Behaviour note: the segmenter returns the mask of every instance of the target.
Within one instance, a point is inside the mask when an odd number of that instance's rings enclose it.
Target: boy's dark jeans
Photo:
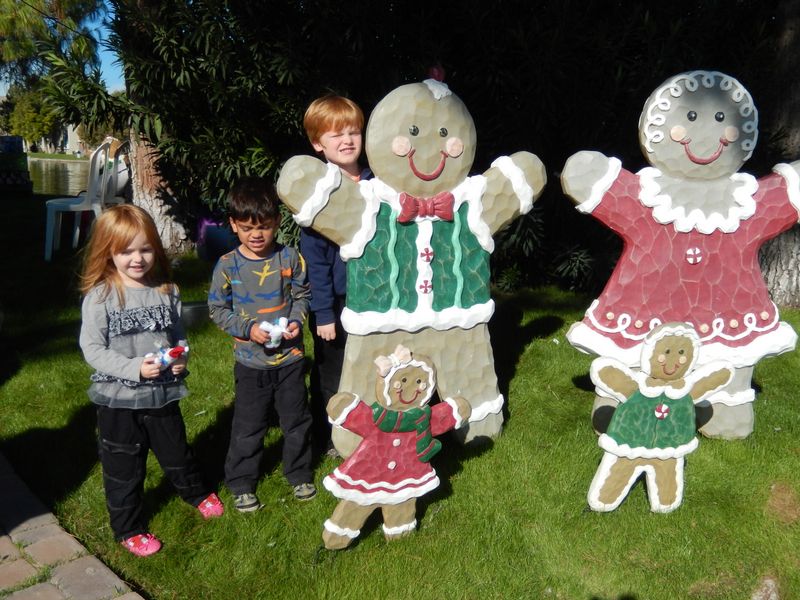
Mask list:
[[[331,428],[326,409],[327,403],[332,396],[338,392],[339,383],[341,375],[347,334],[342,327],[338,316],[336,322],[336,338],[331,341],[325,341],[316,334],[316,318],[312,312],[309,318],[309,326],[313,334],[314,348],[314,363],[311,370],[310,381],[311,410],[313,421],[313,438],[318,448],[322,451],[326,450],[331,438]],[[340,315],[344,306],[344,297],[336,297],[334,305],[335,314]]]
[[[290,364],[272,369],[253,369],[237,362],[234,367],[235,389],[234,411],[230,443],[225,463],[225,483],[233,495],[254,492],[260,475],[260,464],[263,451],[263,439],[268,426],[268,416],[273,405],[278,417],[283,436],[283,472],[290,485],[312,482],[310,434],[311,417],[306,401],[306,391],[304,379],[304,360],[299,360]]]
[[[143,409],[135,410],[97,406],[98,443],[107,503],[112,531],[118,541],[147,531],[142,515],[142,499],[148,450],[152,449],[166,476],[182,499],[196,507],[210,492],[204,481],[187,441],[184,423],[179,406],[176,400],[159,409]]]

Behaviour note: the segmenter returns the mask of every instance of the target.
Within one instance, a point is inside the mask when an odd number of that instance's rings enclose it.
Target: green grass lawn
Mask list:
[[[781,600],[800,598],[800,365],[795,352],[762,361],[756,369],[756,430],[748,440],[733,442],[704,440],[687,461],[684,504],[671,515],[652,514],[641,483],[615,513],[599,514],[587,510],[586,493],[602,453],[589,423],[593,394],[587,374],[591,358],[575,351],[564,338],[567,327],[581,316],[590,299],[548,288],[500,298],[491,327],[498,374],[508,401],[506,431],[492,445],[464,448],[448,437],[434,463],[442,481],[441,487],[418,502],[419,531],[397,542],[384,542],[378,517],[371,520],[352,549],[334,554],[321,548],[322,525],[337,503],[320,482],[337,463],[328,457],[316,465],[317,499],[297,504],[280,473],[280,437],[276,428],[269,432],[259,496],[266,507],[256,514],[236,514],[225,489],[220,494],[230,509],[222,519],[206,523],[171,491],[152,455],[147,469],[146,508],[152,531],[164,541],[164,550],[147,560],[133,557],[114,542],[109,529],[94,438],[94,414],[86,396],[90,371],[77,348],[80,300],[74,289],[77,260],[71,250],[62,250],[50,265],[43,262],[44,199],[36,197],[7,203],[6,258],[0,265],[4,284],[0,379],[0,449],[31,488],[50,506],[64,526],[147,599],[333,598],[497,598],[615,600],[748,599],[766,575],[779,582]],[[190,396],[181,403],[189,434],[208,479],[220,486],[232,412],[232,358],[229,340],[209,323],[191,329]],[[187,299],[202,300],[209,266],[187,258],[177,274]],[[783,317],[800,330],[800,311],[785,310]]]

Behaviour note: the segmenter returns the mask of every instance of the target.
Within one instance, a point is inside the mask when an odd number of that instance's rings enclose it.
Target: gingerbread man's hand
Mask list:
[[[486,189],[483,196],[483,210],[482,217],[489,227],[491,233],[497,232],[519,215],[528,213],[540,195],[546,183],[546,172],[542,161],[533,153],[521,151],[506,157],[501,157],[494,161],[491,168],[484,173],[486,180]]]
[[[336,421],[341,415],[345,408],[347,408],[358,396],[348,392],[340,392],[333,395],[329,400],[327,404],[326,410],[331,420]]]
[[[457,406],[457,410],[460,420],[462,424],[466,423],[471,415],[471,407],[467,400],[462,397],[458,396],[453,398],[453,400]]]
[[[611,394],[619,400],[624,401],[638,390],[638,384],[628,369],[621,363],[616,363],[613,359],[603,358],[599,358],[594,360],[590,371],[590,376],[594,384],[599,388]],[[613,360],[614,364],[608,364]]]
[[[561,176],[562,190],[577,204],[581,204],[591,198],[595,185],[609,178],[618,169],[618,160],[607,157],[600,152],[590,151],[581,151],[572,155],[567,161],[563,169]],[[609,187],[613,179],[607,184],[605,188]],[[613,168],[615,164],[616,160],[617,168]]]
[[[294,215],[295,220],[301,227],[310,227],[340,246],[352,240],[362,225],[362,215],[366,205],[357,184],[347,176],[343,176],[340,168],[331,163],[324,163],[315,158],[307,156],[296,156],[289,159],[281,170],[277,184],[278,195]]]
[[[693,401],[697,401],[712,392],[728,384],[733,376],[733,370],[729,367],[723,367],[700,379],[696,382],[689,393]]]

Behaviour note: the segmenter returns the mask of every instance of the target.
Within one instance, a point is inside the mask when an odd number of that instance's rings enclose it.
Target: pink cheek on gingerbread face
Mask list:
[[[679,361],[678,359],[679,364],[684,365],[685,365],[688,360],[688,358],[684,355],[685,356],[680,356]]]
[[[736,141],[739,137],[740,133],[738,128],[733,126],[727,126],[724,131],[724,135],[728,142],[732,142]]]
[[[464,150],[464,143],[460,138],[456,137],[452,137],[447,140],[445,146],[445,150],[448,155],[452,158],[456,158],[462,154]]]
[[[666,356],[663,354],[659,354],[656,358],[656,359],[658,363],[663,365],[666,361]]]
[[[685,127],[677,125],[670,129],[670,137],[673,141],[677,142],[681,142],[687,136],[687,131]]]
[[[411,142],[407,137],[403,136],[396,136],[392,141],[391,148],[393,153],[398,156],[402,157],[407,155],[411,150]]]

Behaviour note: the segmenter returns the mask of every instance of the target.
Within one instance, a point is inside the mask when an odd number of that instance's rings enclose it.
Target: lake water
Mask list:
[[[33,187],[34,193],[49,194],[55,194],[67,196],[73,196],[86,189],[88,181],[89,165],[89,160],[50,160],[29,158],[28,163],[29,172]]]

